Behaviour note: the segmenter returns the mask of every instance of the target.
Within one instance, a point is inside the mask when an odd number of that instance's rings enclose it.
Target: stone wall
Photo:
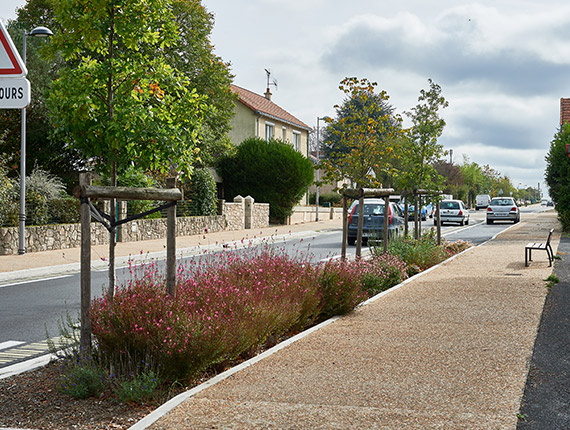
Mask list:
[[[309,222],[314,222],[316,218],[316,208],[313,206],[296,206],[293,210],[292,215],[288,217],[287,222],[288,225],[299,224]],[[330,219],[342,219],[342,208],[332,207],[319,207],[319,220]]]
[[[245,210],[244,197],[233,203],[220,202],[221,216],[177,217],[177,236],[188,236],[212,232],[241,230],[245,228]],[[26,252],[33,252],[80,247],[80,224],[60,224],[56,225],[36,226],[26,227]],[[121,226],[120,241],[125,242],[159,239],[166,237],[166,219],[141,219],[126,223]],[[18,227],[0,228],[0,255],[18,254],[19,231]],[[253,203],[251,228],[260,228],[269,226],[269,204]],[[91,222],[91,241],[92,245],[108,244],[109,234],[105,227],[99,223]]]
[[[34,252],[79,247],[81,243],[80,224],[56,224],[52,225],[47,225],[26,227],[26,237],[25,244],[26,252]],[[18,227],[8,227],[4,228],[0,228],[0,255],[4,255],[17,254],[19,245],[19,231]],[[98,223],[93,222],[91,225],[91,241],[92,245],[108,244],[108,232],[104,226]]]

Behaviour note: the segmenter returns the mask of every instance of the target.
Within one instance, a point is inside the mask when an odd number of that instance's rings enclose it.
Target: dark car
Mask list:
[[[376,198],[366,198],[364,201],[363,224],[363,242],[366,242],[368,238],[379,239],[383,238],[384,222],[384,199]],[[394,202],[390,202],[389,207],[389,214],[388,225],[389,237],[400,234],[404,226],[404,214],[400,207]],[[357,237],[359,212],[359,203],[357,199],[348,210],[348,224],[347,241],[349,245],[355,245]]]

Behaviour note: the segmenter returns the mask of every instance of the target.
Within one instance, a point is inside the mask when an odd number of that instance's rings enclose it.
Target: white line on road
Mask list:
[[[61,276],[51,277],[32,279],[26,280],[24,281],[0,285],[0,288],[19,285],[27,284],[36,282],[40,282],[54,280],[72,277],[74,275],[63,275]]]
[[[0,350],[6,349],[21,345],[25,343],[26,342],[20,341],[8,341],[0,343]]]

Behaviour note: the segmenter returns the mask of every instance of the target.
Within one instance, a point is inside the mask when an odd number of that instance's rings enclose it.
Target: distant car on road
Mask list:
[[[378,198],[364,198],[363,225],[363,242],[366,242],[368,238],[379,239],[383,238],[384,222],[384,199]],[[398,235],[402,232],[404,225],[404,214],[398,204],[390,201],[389,208],[388,231],[389,236]],[[349,217],[348,224],[347,239],[348,245],[355,245],[357,239],[359,210],[359,201],[355,200],[348,211]]]
[[[447,222],[459,223],[459,225],[465,225],[469,224],[469,213],[462,200],[444,200],[440,202],[440,217],[441,225]],[[437,214],[434,214],[434,225],[437,225]]]
[[[475,201],[475,208],[476,210],[483,209],[487,208],[491,201],[491,199],[490,195],[486,194],[482,195],[477,195]]]
[[[520,211],[515,201],[512,197],[494,197],[487,208],[486,219],[487,224],[493,224],[494,221],[510,221],[517,224],[520,220]]]

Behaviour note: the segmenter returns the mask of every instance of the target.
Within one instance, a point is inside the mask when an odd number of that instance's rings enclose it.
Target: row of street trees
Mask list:
[[[440,190],[473,205],[477,194],[504,195],[523,200],[538,194],[538,190],[531,187],[519,189],[514,186],[508,176],[503,175],[488,165],[481,166],[464,156],[463,163],[458,165],[445,161],[444,157],[447,153],[438,141],[446,124],[440,113],[449,105],[441,93],[441,87],[428,79],[429,88],[420,90],[417,105],[405,114],[411,124],[407,129],[403,125],[403,120],[389,103],[389,97],[385,90],[378,91],[376,83],[352,77],[341,81],[339,88],[345,95],[345,99],[341,105],[336,105],[336,118],[327,118],[321,150],[324,159],[321,164],[324,171],[322,182],[334,183],[349,178],[355,187],[391,187],[401,191],[411,191],[419,189]]]
[[[445,126],[445,121],[440,115],[440,111],[449,105],[442,95],[440,86],[429,79],[429,89],[420,91],[417,105],[405,114],[409,117],[412,126],[404,129],[402,118],[394,113],[394,109],[388,102],[389,97],[385,90],[376,91],[377,84],[364,79],[346,78],[340,84],[339,89],[345,93],[346,97],[342,105],[335,106],[337,118],[327,119],[328,125],[324,132],[323,153],[325,158],[320,165],[324,171],[324,182],[338,182],[348,177],[356,187],[393,187],[400,190],[435,189],[442,185],[443,181],[433,164],[445,154],[443,146],[437,142]]]

